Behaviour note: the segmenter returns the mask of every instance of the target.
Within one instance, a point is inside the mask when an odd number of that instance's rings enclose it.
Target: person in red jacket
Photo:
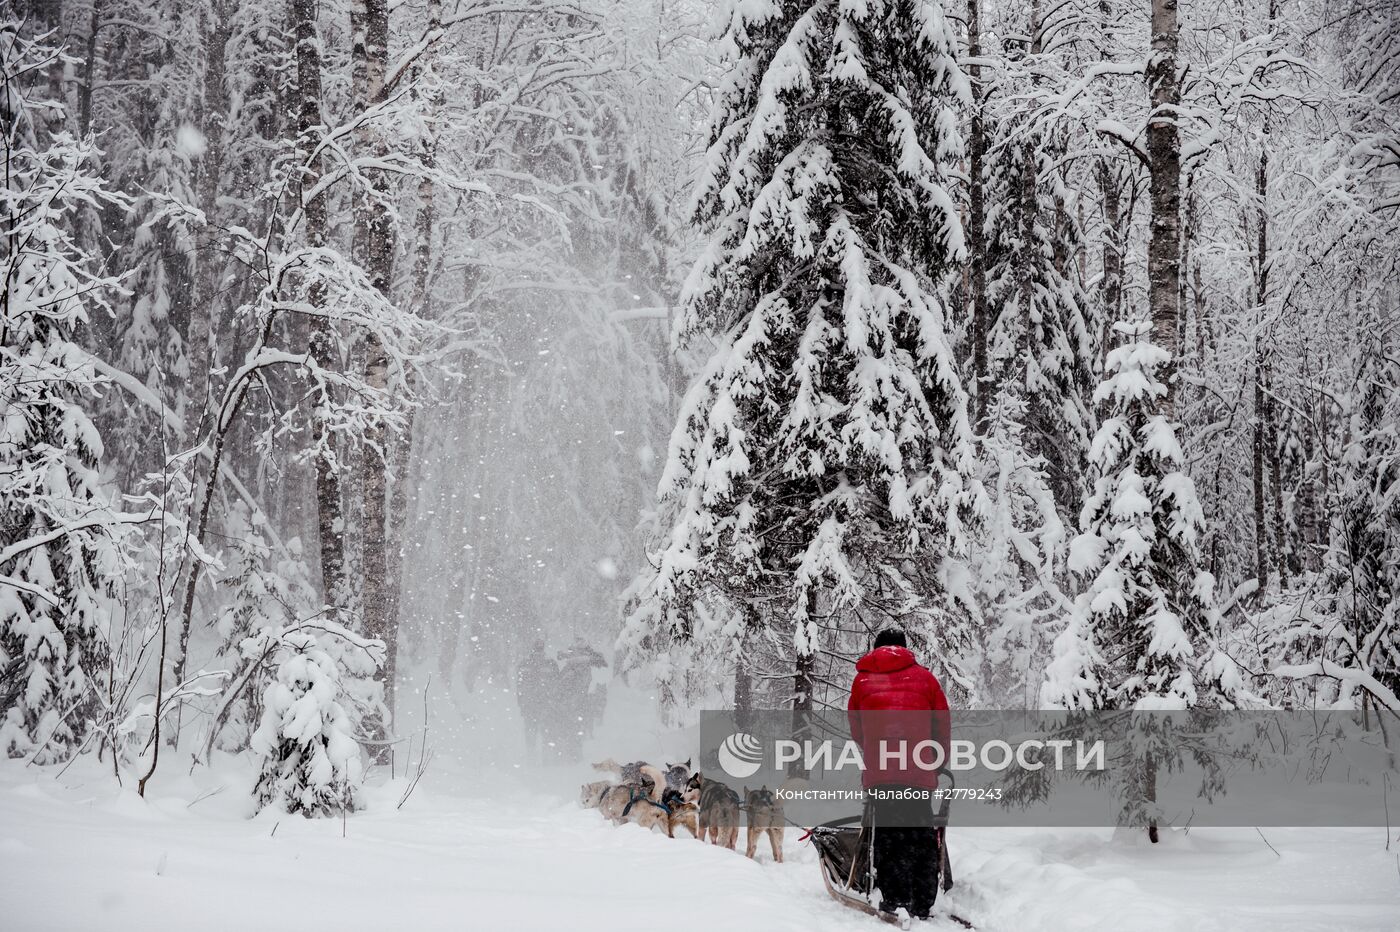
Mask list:
[[[932,672],[918,663],[906,644],[904,632],[889,628],[877,635],[874,648],[857,662],[857,674],[851,688],[848,713],[852,736],[862,748],[865,765],[863,784],[867,789],[881,785],[912,786],[932,790],[937,788],[937,772],[930,766],[940,760],[929,741],[939,744],[945,761],[949,737],[948,702],[939,682]]]
[[[871,889],[879,889],[881,911],[894,912],[903,907],[913,917],[926,918],[932,910],[937,892],[937,872],[941,856],[940,839],[933,822],[933,792],[938,787],[937,767],[946,759],[950,730],[948,701],[935,675],[916,661],[901,630],[888,628],[877,635],[873,649],[858,661],[847,712],[853,739],[861,746],[864,767],[862,782],[867,792],[863,826],[870,844]]]

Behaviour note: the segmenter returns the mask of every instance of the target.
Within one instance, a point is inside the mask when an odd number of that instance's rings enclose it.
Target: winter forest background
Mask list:
[[[646,684],[672,719],[701,707],[840,707],[855,658],[880,626],[903,624],[960,708],[1400,707],[1400,348],[1400,5],[1349,0],[947,0],[736,0],[719,10],[701,0],[247,0],[6,0],[0,8],[4,153],[0,246],[0,748],[40,765],[91,752],[141,787],[218,755],[247,753],[259,800],[322,813],[354,806],[359,780],[431,687],[469,716],[482,689],[506,690],[539,641],[551,654],[580,638],[606,653],[614,679]]]

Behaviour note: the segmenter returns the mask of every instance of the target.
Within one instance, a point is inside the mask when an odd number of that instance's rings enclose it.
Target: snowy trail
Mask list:
[[[269,816],[247,820],[238,785],[189,805],[205,791],[192,784],[147,803],[96,775],[55,782],[50,775],[0,764],[0,894],[11,930],[320,929],[741,930],[825,932],[890,928],[829,901],[820,882],[813,851],[789,832],[785,865],[758,862],[697,842],[611,826],[559,796],[536,798],[522,791],[486,800],[418,790],[401,812],[394,809],[399,787],[372,789],[372,809],[342,823]],[[1250,830],[1197,831],[1156,851],[1108,840],[1107,831],[966,830],[954,835],[952,853],[960,884],[944,902],[985,932],[1036,930],[1391,930],[1400,928],[1400,877],[1377,832],[1273,829],[1269,833],[1278,857]],[[961,928],[944,917],[921,926],[933,932]]]

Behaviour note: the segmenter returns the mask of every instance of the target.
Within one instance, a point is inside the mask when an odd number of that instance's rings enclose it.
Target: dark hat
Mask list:
[[[888,646],[903,647],[907,648],[907,641],[905,633],[902,629],[896,628],[886,628],[878,633],[875,639],[873,647],[878,648]]]

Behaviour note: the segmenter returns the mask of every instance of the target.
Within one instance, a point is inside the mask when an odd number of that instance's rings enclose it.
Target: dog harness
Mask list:
[[[661,809],[669,815],[671,814],[671,810],[669,806],[651,799],[646,793],[639,793],[640,787],[634,786],[631,792],[629,801],[623,810],[622,817],[626,818],[635,804],[639,801],[644,801]]]

